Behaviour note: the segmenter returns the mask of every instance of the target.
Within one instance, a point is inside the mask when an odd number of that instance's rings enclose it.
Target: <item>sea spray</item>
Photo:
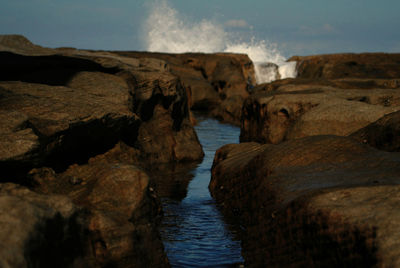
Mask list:
[[[280,79],[291,77],[296,77],[296,62],[286,62],[285,58],[278,50],[276,44],[268,43],[265,40],[257,41],[253,37],[250,42],[234,43],[228,43],[223,52],[227,52],[240,53],[247,54],[254,64],[255,68],[257,83],[263,83],[270,82],[275,80]]]
[[[146,38],[147,51],[177,53],[192,52],[199,52],[210,53],[223,51],[227,38],[227,34],[222,27],[212,22],[205,19],[198,23],[192,23],[181,18],[177,11],[168,5],[167,1],[160,0],[153,4],[145,25],[147,34]]]
[[[197,52],[211,53],[222,52],[227,52],[247,54],[254,63],[257,83],[265,83],[280,79],[296,76],[296,62],[286,62],[285,58],[279,51],[276,44],[270,43],[264,40],[258,41],[253,37],[249,42],[238,42],[233,38],[233,34],[226,31],[222,26],[215,22],[204,19],[199,22],[194,23],[184,19],[176,10],[170,6],[166,0],[158,0],[152,6],[148,17],[145,24],[147,34],[145,38],[147,49],[148,51],[174,53]]]

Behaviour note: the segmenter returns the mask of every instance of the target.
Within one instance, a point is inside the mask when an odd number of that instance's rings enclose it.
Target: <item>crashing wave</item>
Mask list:
[[[160,0],[153,4],[145,24],[145,32],[146,50],[154,52],[180,53],[191,52],[202,52],[207,53],[226,52],[247,54],[254,63],[257,83],[264,83],[286,78],[296,77],[296,62],[287,62],[284,57],[278,50],[276,45],[269,43],[265,40],[257,41],[253,38],[248,42],[235,42],[230,33],[225,30],[223,26],[209,20],[204,19],[199,22],[191,22],[186,20],[179,14],[177,10],[171,7],[166,0]]]

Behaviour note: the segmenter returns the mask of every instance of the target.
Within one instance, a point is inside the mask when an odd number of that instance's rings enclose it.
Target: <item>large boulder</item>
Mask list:
[[[301,266],[334,267],[352,266],[361,267],[377,266],[382,267],[394,267],[400,265],[399,224],[400,212],[399,208],[400,170],[399,164],[400,154],[380,151],[346,137],[330,136],[313,136],[285,142],[278,145],[250,143],[224,146],[218,150],[214,160],[210,190],[226,216],[236,218],[243,231],[242,242],[242,251],[247,267],[297,267]]]

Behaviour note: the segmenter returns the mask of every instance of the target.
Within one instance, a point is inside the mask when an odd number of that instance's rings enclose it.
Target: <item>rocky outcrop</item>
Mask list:
[[[1,177],[5,180],[9,179],[22,178],[28,170],[45,165],[49,166],[58,171],[64,170],[70,165],[76,163],[84,163],[92,156],[105,152],[110,149],[121,139],[131,139],[136,135],[139,123],[139,118],[129,111],[125,97],[125,104],[118,104],[82,90],[59,86],[58,87],[46,85],[11,81],[13,82],[0,82],[0,90],[1,94],[0,105],[2,110],[1,121],[2,134],[0,164],[4,171]],[[118,99],[118,94],[113,98]]]
[[[255,86],[243,105],[240,140],[247,143],[225,146],[218,150],[214,160],[210,190],[227,218],[237,220],[243,231],[242,242],[244,258],[248,267],[283,267],[324,266],[389,267],[399,265],[397,238],[390,234],[399,232],[400,225],[396,224],[399,213],[397,209],[400,172],[398,165],[400,154],[380,151],[398,151],[398,118],[400,107],[399,54],[338,54],[303,57],[294,57],[290,59],[298,62],[298,77]]]
[[[345,266],[368,267],[393,267],[400,264],[398,240],[400,211],[398,210],[400,171],[398,164],[400,154],[379,151],[346,137],[330,136],[312,136],[282,143],[278,145],[250,143],[225,146],[218,150],[214,160],[210,190],[225,214],[237,219],[244,232],[242,246],[246,267],[287,267],[312,266],[323,267],[328,266],[341,267]]]
[[[400,78],[386,79],[362,78],[348,78],[328,79],[318,78],[314,79],[297,77],[298,78],[290,78],[279,80],[274,81],[269,83],[260,84],[252,88],[251,93],[270,92],[277,91],[281,87],[289,87],[301,89],[307,89],[307,87],[329,87],[343,89],[375,89],[379,88],[384,89],[396,89],[400,87]]]
[[[293,79],[286,79],[256,86],[252,90],[252,95],[247,98],[243,106],[241,128],[241,141],[254,141],[266,143],[279,143],[283,141],[313,135],[325,135],[329,134],[346,136],[366,126],[387,114],[397,111],[400,107],[398,88],[400,87],[399,54],[339,54],[302,57],[293,57],[289,60],[298,61],[298,77]]]
[[[54,195],[61,195],[79,210],[85,211],[81,225],[87,237],[81,248],[81,255],[66,255],[69,260],[59,260],[61,267],[77,262],[87,267],[169,267],[157,230],[161,215],[161,207],[153,185],[144,169],[160,164],[198,161],[204,156],[191,122],[188,90],[170,70],[166,61],[154,58],[130,58],[107,52],[84,51],[66,48],[58,49],[42,48],[19,36],[1,36],[0,41],[0,152],[1,182],[12,182],[24,185],[44,198],[50,198]],[[33,261],[18,247],[22,263],[33,265],[45,263]],[[44,248],[32,242],[27,250],[42,257]],[[44,226],[42,232],[47,232],[48,227]],[[32,206],[42,206],[32,201]],[[30,234],[20,239],[30,239]],[[49,228],[65,228],[61,225]],[[24,244],[30,241],[21,240]],[[47,217],[52,220],[52,214]]]
[[[0,35],[0,51],[5,52],[5,51],[25,55],[39,55],[54,54],[53,49],[42,47],[38,45],[33,44],[32,42],[25,37],[20,35]]]
[[[392,152],[400,152],[400,112],[396,112],[387,115],[374,122],[350,135],[353,138],[363,143],[369,144],[369,145],[381,150]]]
[[[249,95],[249,91],[256,83],[255,78],[254,67],[247,55],[223,53],[217,54],[201,54],[197,53],[175,54],[153,53],[125,52],[117,52],[118,55],[141,58],[146,57],[158,58],[168,63],[168,67],[172,73],[178,76],[185,87],[189,90],[190,100],[190,107],[194,110],[200,110],[223,121],[239,125],[240,121],[241,107],[244,100]]]
[[[35,193],[24,187],[9,183],[0,184],[0,267],[85,267],[92,266],[91,260],[86,258],[90,255],[91,250],[86,221],[86,212],[74,205],[69,198],[59,195],[43,195]]]
[[[186,91],[177,77],[163,69],[155,69],[155,61],[160,65],[160,60],[140,60],[124,59],[107,55],[84,52],[67,51],[62,55],[28,56],[4,52],[5,61],[1,61],[2,74],[0,83],[1,131],[4,138],[0,143],[0,164],[5,170],[2,175],[2,179],[21,177],[30,169],[44,165],[52,167],[57,171],[64,170],[73,163],[85,163],[91,157],[111,149],[117,142],[121,141],[135,149],[137,158],[148,163],[160,163],[201,159],[203,154],[190,120]],[[147,61],[151,66],[144,66]]]
[[[196,134],[190,121],[190,113],[188,105],[188,100],[185,89],[177,78],[169,73],[134,71],[133,75],[135,79],[135,91],[132,95],[132,109],[140,117],[142,122],[138,131],[136,145],[140,152],[140,158],[149,164],[157,163],[178,162],[199,160],[204,156]]]
[[[103,157],[99,156],[91,159],[87,165],[72,165],[65,172],[56,174],[52,169],[47,168],[33,169],[29,175],[31,186],[35,191],[44,194],[57,194],[69,197],[76,206],[84,208],[89,212],[86,216],[86,228],[93,253],[86,258],[90,258],[93,266],[99,267],[168,267],[168,262],[157,230],[162,214],[160,204],[153,187],[150,186],[150,180],[147,174],[140,168],[119,162],[111,163]]]
[[[350,77],[355,78],[384,79],[400,78],[400,54],[372,53],[355,54],[349,53],[347,54],[340,54],[320,55],[300,57],[299,56],[291,57],[289,61],[298,61],[297,73],[298,77],[316,79],[320,78],[327,79],[334,79]]]
[[[400,91],[393,89],[343,89],[317,85],[287,85],[281,86],[276,90],[269,92],[262,92],[254,94],[246,100],[243,106],[240,141],[253,141],[276,144],[288,140],[315,135],[325,135],[329,134],[346,136],[362,128],[384,116],[384,115],[400,110]]]

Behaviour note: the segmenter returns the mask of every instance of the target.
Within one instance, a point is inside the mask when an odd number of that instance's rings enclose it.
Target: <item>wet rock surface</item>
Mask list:
[[[214,160],[210,190],[226,215],[239,219],[244,231],[243,240],[243,254],[248,267],[317,266],[395,266],[399,264],[397,240],[395,236],[400,227],[397,223],[398,212],[398,185],[400,181],[399,154],[380,151],[346,137],[330,136],[313,136],[282,143],[278,145],[247,143],[225,146],[218,150]]]

